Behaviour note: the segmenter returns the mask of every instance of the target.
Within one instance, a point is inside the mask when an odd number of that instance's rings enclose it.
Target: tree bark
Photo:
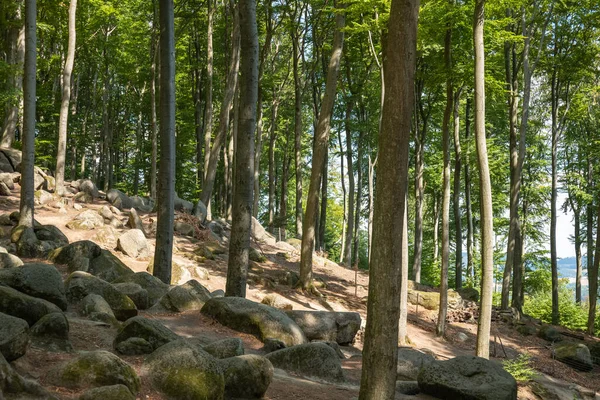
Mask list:
[[[301,150],[303,129],[302,120],[302,100],[301,81],[299,67],[299,37],[296,26],[296,18],[297,8],[293,15],[294,21],[291,30],[293,65],[295,109],[294,118],[294,128],[295,140],[294,144],[296,192],[295,199],[295,233],[297,238],[301,237],[303,232],[302,221],[302,169]]]
[[[275,207],[276,201],[275,197],[276,183],[275,169],[276,171],[275,160],[275,143],[277,131],[276,131],[279,100],[274,100],[271,106],[271,122],[269,140],[269,187],[268,210],[268,224],[269,230],[273,235],[275,232],[274,227]],[[275,91],[273,89],[273,95],[275,95]]]
[[[600,260],[600,246],[596,247],[592,268],[588,270],[589,288],[589,303],[587,327],[588,334],[593,335],[595,334],[596,311],[598,292],[598,280]],[[598,205],[597,214],[597,224],[600,224],[600,205]],[[600,243],[600,229],[597,229],[596,243]]]
[[[311,175],[303,227],[300,269],[300,284],[306,291],[312,284],[312,260],[315,243],[315,221],[319,200],[319,186],[324,167],[329,139],[330,123],[335,98],[344,38],[345,15],[339,12],[336,16],[336,30],[334,37],[331,57],[328,69],[325,92],[321,105],[315,138]],[[337,6],[344,7],[341,3]]]
[[[24,105],[23,116],[22,156],[21,171],[21,192],[19,225],[23,225],[29,227],[33,227],[34,223],[34,180],[35,146],[36,106],[36,64],[37,52],[36,48],[37,44],[36,31],[36,0],[25,0],[25,44],[23,90]]]
[[[235,180],[233,202],[232,223],[226,286],[226,296],[246,297],[246,281],[249,257],[251,223],[252,217],[254,177],[254,152],[259,75],[258,68],[259,45],[256,18],[256,0],[239,0],[239,19],[241,40],[240,67],[240,92],[238,118],[239,118],[235,150]]]
[[[219,126],[219,130],[210,150],[208,166],[205,169],[204,187],[202,189],[201,200],[208,207],[214,186],[220,152],[221,148],[225,142],[229,125],[229,116],[233,103],[237,82],[239,67],[240,45],[239,14],[236,6],[234,13],[234,21],[232,51],[223,102],[220,114]]]
[[[480,183],[481,233],[481,255],[482,271],[480,311],[477,333],[476,356],[489,359],[489,342],[491,322],[493,274],[493,218],[492,197],[485,128],[485,90],[484,85],[485,69],[484,60],[485,60],[483,35],[485,0],[476,0],[475,8],[473,36],[475,57],[475,93],[474,97],[475,135]]]
[[[66,155],[67,135],[69,109],[69,105],[71,93],[71,80],[75,55],[76,35],[76,16],[77,0],[70,0],[68,15],[68,44],[67,55],[63,70],[62,83],[62,98],[59,115],[57,158],[55,181],[55,187],[56,193],[60,196],[65,196],[65,191],[64,182]]]
[[[408,201],[406,200],[404,208],[404,218],[402,240],[402,259],[401,266],[400,289],[400,306],[399,329],[398,336],[400,345],[407,345],[409,341],[408,340],[407,320],[408,314],[408,278],[409,256],[408,231]]]
[[[215,7],[214,0],[208,0],[207,42],[207,63],[206,68],[207,72],[206,87],[206,104],[203,125],[204,137],[204,175],[202,181],[202,193],[204,190],[205,180],[210,161],[210,154],[213,119],[213,106],[212,102],[213,92],[213,65],[214,61],[213,54],[213,26]],[[210,202],[205,202],[207,209],[207,218],[212,219],[211,212]]]
[[[175,181],[175,57],[174,24],[174,7],[173,0],[159,0],[160,49],[160,154],[157,199],[157,227],[153,274],[167,284],[171,283],[173,239]]]
[[[424,191],[424,181],[423,177],[424,171],[424,144],[427,126],[427,120],[423,118],[423,125],[421,131],[417,125],[415,132],[415,201],[414,246],[413,269],[413,280],[419,284],[421,280],[423,234],[423,213]]]
[[[344,251],[343,264],[348,267],[352,267],[352,257],[354,226],[354,197],[355,187],[352,154],[352,133],[350,124],[353,107],[353,101],[350,97],[346,103],[345,129],[346,133],[346,148],[348,179],[348,186],[347,219],[345,241],[346,245]]]
[[[554,67],[551,80],[552,123],[551,152],[551,210],[550,233],[551,272],[552,276],[552,324],[558,325],[560,321],[558,269],[556,229],[557,223],[557,195],[558,175],[557,166],[558,136],[559,132],[558,123],[558,83],[556,67]]]
[[[454,212],[455,230],[455,286],[457,290],[463,287],[463,266],[462,253],[463,249],[462,240],[462,223],[460,203],[461,182],[462,162],[462,153],[460,139],[460,99],[462,88],[456,91],[454,98],[454,108],[453,112],[454,126],[454,149],[455,153],[454,176],[453,199]]]
[[[467,224],[467,269],[466,274],[468,279],[470,279],[470,284],[473,285],[475,276],[474,271],[474,251],[473,247],[474,241],[474,231],[472,210],[471,191],[471,176],[469,162],[467,157],[464,170],[465,178],[465,200]],[[467,97],[466,101],[465,120],[465,138],[468,142],[470,127],[470,110],[471,100]]]
[[[438,318],[436,329],[436,335],[440,337],[444,336],[445,332],[448,301],[448,276],[450,249],[450,231],[449,227],[450,211],[450,123],[453,107],[453,100],[454,92],[451,78],[452,66],[452,28],[449,26],[446,31],[445,40],[445,49],[444,54],[446,78],[446,105],[443,118],[442,133],[443,163],[443,183],[442,206],[442,258],[440,280],[440,300]]]
[[[359,400],[375,399],[382,400],[394,399],[395,393],[400,306],[400,284],[403,255],[403,245],[398,246],[398,239],[402,243],[404,234],[408,171],[409,146],[412,110],[414,103],[414,82],[416,55],[416,41],[419,0],[393,0],[391,6],[387,42],[384,49],[385,91],[381,129],[379,135],[379,165],[377,179],[373,228],[373,244],[370,269],[370,279],[361,382]]]
[[[151,49],[151,76],[150,89],[151,105],[150,103],[151,111],[151,158],[150,181],[150,198],[156,201],[157,199],[157,173],[158,151],[158,131],[156,105],[156,74],[158,46],[154,37],[155,35],[153,29]]]

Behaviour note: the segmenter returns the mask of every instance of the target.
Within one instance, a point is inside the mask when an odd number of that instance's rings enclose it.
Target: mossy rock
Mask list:
[[[176,312],[181,312],[193,310],[200,310],[211,297],[210,292],[196,280],[190,280],[184,284],[173,287],[162,297],[159,303],[161,306],[168,310]]]
[[[186,282],[191,279],[191,272],[184,266],[176,262],[172,262],[171,269],[171,278],[170,285],[177,285],[182,284]],[[146,270],[149,274],[153,275],[154,269],[154,257],[152,257],[148,265]]]
[[[470,287],[466,287],[458,290],[457,291],[463,299],[470,301],[477,302],[479,302],[479,292],[477,289]]]
[[[88,390],[82,394],[79,398],[79,400],[135,400],[135,396],[130,392],[127,386],[120,384],[115,385],[106,386],[95,388]]]
[[[157,303],[163,295],[167,293],[169,289],[169,286],[156,277],[147,272],[136,272],[136,273],[118,278],[114,283],[125,283],[129,282],[137,284],[146,290],[148,295],[148,306],[150,307]]]
[[[191,400],[221,400],[224,396],[225,381],[221,368],[213,357],[198,347],[184,340],[177,340],[161,347],[151,354],[145,361],[144,370],[155,389],[172,399]]]
[[[45,315],[55,312],[61,312],[60,308],[54,304],[48,301],[30,296],[12,288],[5,286],[0,286],[0,312],[25,320],[31,327]]]
[[[225,384],[225,393],[228,398],[259,399],[263,397],[272,381],[274,370],[272,363],[264,357],[256,355],[243,355],[225,359],[220,361],[220,365],[224,372]]]
[[[91,352],[82,352],[75,358],[71,360],[51,373],[51,380],[59,386],[77,389],[81,388],[106,386],[120,384],[125,385],[131,393],[136,394],[139,390],[141,385],[140,380],[133,368],[128,364],[115,355],[107,351],[100,350]]]
[[[262,253],[257,250],[253,248],[249,248],[249,257],[250,261],[253,261],[259,263],[263,263],[267,261],[267,259]]]
[[[585,372],[590,371],[594,368],[590,351],[586,345],[581,343],[577,343],[561,342],[555,346],[554,355],[556,359],[568,365],[572,368]]]
[[[119,344],[131,338],[142,338],[150,344],[151,348],[151,352],[168,343],[179,339],[179,336],[166,327],[158,321],[138,316],[128,319],[123,325],[119,331],[114,341],[115,348],[118,348]]]
[[[213,251],[209,248],[210,246],[205,245],[201,245],[199,248],[194,251],[195,254],[209,260],[215,260],[215,257]]]
[[[8,361],[12,361],[25,355],[29,342],[30,333],[28,324],[25,320],[2,313],[0,313],[0,354],[4,356]]]
[[[71,243],[71,244],[56,249],[49,255],[49,259],[56,264],[64,265],[68,265],[73,259],[84,258],[92,259],[98,257],[101,253],[101,248],[93,242],[88,240],[84,240]]]
[[[112,253],[108,250],[101,250],[101,254],[90,260],[89,272],[93,275],[103,279],[108,282],[113,282],[125,276],[132,275],[134,272]]]
[[[344,375],[339,357],[333,348],[322,342],[314,342],[290,347],[272,352],[265,356],[272,363],[274,367],[282,369],[286,371],[297,373],[307,377],[311,377],[330,382],[341,383],[345,381]]]
[[[65,296],[65,289],[61,275],[56,268],[52,265],[37,263],[34,263],[15,268],[0,269],[0,283],[18,290],[33,297],[40,298],[55,304],[63,310],[67,309],[67,300]]]
[[[592,359],[595,364],[600,365],[600,342],[596,342],[589,345],[588,346]]]
[[[307,339],[298,325],[283,312],[272,307],[254,302],[243,298],[233,297],[225,297],[221,298],[213,298],[207,301],[200,313],[210,316],[215,319],[220,323],[233,329],[258,336],[262,340],[268,338],[272,338],[280,340],[286,344],[286,346],[291,346],[306,343]]]
[[[224,359],[232,357],[240,356],[244,354],[244,349],[242,340],[238,338],[227,338],[225,339],[219,340],[206,345],[202,346],[203,350],[204,350],[214,357],[218,359]]]

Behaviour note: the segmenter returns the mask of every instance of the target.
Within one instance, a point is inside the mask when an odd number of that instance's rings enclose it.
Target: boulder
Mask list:
[[[143,223],[137,212],[135,208],[131,208],[129,212],[128,221],[127,226],[131,228],[132,229],[137,229],[145,233]]]
[[[466,300],[474,302],[479,302],[479,291],[476,289],[472,287],[465,287],[458,290],[457,290],[461,297]]]
[[[131,229],[120,236],[117,242],[117,248],[127,255],[134,258],[138,258],[139,257],[143,258],[149,256],[149,250],[147,242],[144,234],[141,230],[137,229]]]
[[[0,182],[0,196],[11,196],[12,194],[11,190],[8,187],[4,182]]]
[[[269,353],[282,349],[286,348],[286,344],[281,341],[276,339],[268,339],[268,338],[264,340],[264,345],[262,349],[265,353]]]
[[[595,342],[588,345],[588,346],[592,359],[595,364],[600,365],[600,342]]]
[[[276,239],[268,232],[266,230],[260,223],[256,218],[252,217],[251,224],[251,230],[252,236],[257,242],[261,243],[265,243],[271,245],[275,245]]]
[[[181,264],[177,262],[172,262],[171,280],[170,284],[174,285],[178,285],[183,284],[189,281],[192,277],[191,273],[186,266]],[[153,275],[154,265],[154,259],[152,256],[147,267],[147,272]]]
[[[193,237],[195,232],[195,230],[194,226],[188,223],[179,221],[174,222],[174,231],[180,235]]]
[[[0,182],[4,183],[8,189],[13,190],[15,187],[13,178],[11,173],[0,173]]]
[[[84,211],[79,214],[70,222],[66,224],[67,227],[74,230],[90,230],[104,226],[104,218],[97,212],[93,210],[89,209]]]
[[[421,392],[440,398],[453,399],[476,400],[484,399],[489,400],[517,400],[517,384],[515,379],[498,363],[474,356],[460,356],[446,361],[436,361],[423,367],[418,376],[418,382]]]
[[[239,356],[244,354],[244,350],[243,343],[240,338],[227,338],[225,339],[219,340],[203,346],[202,347],[205,351],[214,357],[218,359],[222,359]]]
[[[437,292],[429,292],[411,289],[409,287],[408,292],[408,303],[421,306],[429,310],[439,310],[440,294]],[[448,290],[448,307],[451,309],[456,309],[462,307],[463,302],[461,296],[456,291]]]
[[[68,240],[60,230],[53,226],[44,226],[38,225],[33,228],[26,227],[21,225],[14,228],[11,233],[11,242],[16,244],[17,254],[22,257],[33,258],[45,258],[54,249],[68,244]]]
[[[169,290],[169,286],[156,277],[146,272],[136,272],[136,273],[123,276],[113,281],[116,283],[125,283],[129,282],[137,284],[147,291],[148,301],[148,307],[150,307],[157,303]]]
[[[120,352],[119,345],[131,338],[140,338],[146,341],[150,347],[149,353],[168,343],[179,339],[179,336],[166,327],[158,321],[138,316],[130,319],[125,322],[119,331],[113,343],[116,349]],[[147,354],[145,353],[135,353],[138,354]]]
[[[420,392],[419,386],[417,381],[397,381],[396,384],[396,393],[403,395],[413,396],[419,394]]]
[[[38,190],[34,192],[34,200],[35,204],[40,205],[44,205],[50,203],[55,200],[54,196],[50,193],[45,191],[46,190]]]
[[[268,338],[272,338],[280,340],[288,346],[292,346],[306,343],[307,339],[298,325],[283,312],[274,308],[242,298],[234,297],[225,297],[221,298],[213,298],[207,301],[200,311],[205,315],[210,316],[222,324],[236,330],[256,335],[262,340]]]
[[[179,312],[194,310],[200,310],[211,297],[210,292],[196,280],[191,280],[182,285],[173,287],[161,298],[159,303],[161,306],[170,311]]]
[[[118,258],[117,258],[111,251],[102,249],[100,255],[90,260],[89,267],[89,272],[93,275],[109,282],[113,282],[120,278],[134,274],[135,273]]]
[[[114,206],[120,210],[132,208],[133,204],[132,200],[124,193],[117,189],[111,189],[107,192],[106,197],[110,204]]]
[[[194,207],[192,213],[202,224],[204,223],[207,217],[207,208],[205,204],[200,200],[199,200]]]
[[[71,342],[69,340],[69,322],[65,315],[61,312],[46,314],[31,329],[32,340],[35,346],[43,348],[52,351],[72,351],[73,349]]]
[[[126,282],[122,283],[114,283],[113,286],[122,293],[128,296],[135,304],[138,310],[147,309],[148,307],[148,291],[137,284],[132,282]]]
[[[305,376],[315,378],[329,382],[339,383],[343,383],[345,380],[340,360],[335,351],[325,343],[315,342],[290,347],[272,352],[264,356],[272,363],[274,367]]]
[[[28,324],[25,320],[2,313],[0,313],[0,354],[8,361],[12,361],[24,355],[25,354],[29,344],[29,328]]]
[[[90,196],[92,199],[97,198],[100,196],[98,188],[96,186],[91,180],[87,179],[84,179],[79,181],[79,183],[78,188],[80,192],[83,192]]]
[[[86,204],[93,203],[94,198],[87,193],[83,192],[79,192],[78,194],[77,192],[73,198],[73,202],[88,203]],[[81,210],[82,208],[80,204],[74,203],[73,208],[77,210]]]
[[[82,258],[92,259],[100,255],[101,249],[98,245],[91,241],[87,240],[74,242],[63,247],[58,248],[54,251],[52,253],[49,258],[56,264],[65,265],[69,264],[71,260]]]
[[[194,207],[193,203],[192,203],[188,201],[180,198],[179,197],[176,192],[175,194],[174,205],[174,209],[177,211],[185,213],[191,214]]]
[[[42,387],[39,383],[23,378],[17,373],[0,353],[0,396],[4,395],[6,399],[29,399],[58,400],[58,398]]]
[[[140,380],[133,368],[128,364],[115,355],[107,351],[101,350],[89,352],[82,352],[76,357],[56,369],[50,374],[51,380],[55,385],[76,389],[91,387],[97,387],[120,384],[125,385],[131,393],[137,393],[141,385]]]
[[[169,398],[178,399],[191,399],[222,400],[224,395],[225,382],[222,370],[216,359],[200,348],[184,340],[177,340],[164,345],[156,350],[145,360],[143,370],[154,387]]]
[[[227,398],[256,399],[262,399],[272,381],[274,370],[273,366],[269,360],[264,357],[256,355],[241,355],[239,356],[223,359],[219,363],[224,373],[225,387],[225,394]]]
[[[557,342],[562,340],[562,336],[558,330],[554,327],[551,325],[547,325],[543,324],[540,328],[538,332],[538,337],[539,337],[551,342]]]
[[[400,347],[398,350],[397,376],[397,380],[413,381],[416,380],[420,371],[423,367],[432,363],[435,361],[434,357],[431,355],[409,347]]]
[[[90,389],[83,393],[79,398],[79,400],[135,400],[136,398],[130,391],[126,385],[120,384],[115,385],[105,386]]]
[[[97,294],[91,293],[82,299],[81,303],[81,307],[83,314],[89,316],[92,320],[104,322],[114,325],[116,324],[116,318],[110,306],[103,297]]]
[[[341,345],[345,345],[353,343],[356,334],[360,328],[361,324],[361,318],[359,313],[353,312],[315,311],[309,311],[291,310],[285,312],[302,330],[309,341],[315,340],[334,341]]]
[[[37,263],[25,264],[21,267],[0,269],[0,283],[18,290],[33,297],[40,298],[55,304],[63,310],[67,309],[67,300],[65,294],[65,290],[61,274],[57,270],[53,265]]]
[[[0,171],[5,172],[12,172],[20,169],[20,165],[22,161],[22,154],[20,150],[15,149],[7,147],[2,147],[0,150]]]
[[[225,297],[225,293],[224,290],[220,289],[214,290],[216,291],[211,292],[211,297]]]
[[[115,345],[115,350],[119,353],[125,355],[139,355],[148,354],[152,353],[155,349],[149,342],[142,338],[138,337],[131,337]]]
[[[32,326],[45,315],[54,312],[61,312],[60,308],[54,304],[48,301],[30,296],[12,288],[5,286],[0,286],[0,312],[20,318],[26,321],[31,326]]]
[[[136,195],[131,197],[130,196],[132,203],[132,208],[145,212],[150,212],[152,211],[154,207],[154,203],[151,199],[142,197]]]
[[[103,245],[108,248],[116,248],[118,238],[120,235],[116,228],[110,225],[106,225],[95,230],[95,235],[93,236],[93,240],[98,243]]]
[[[137,309],[131,299],[117,290],[114,286],[107,282],[90,274],[79,271],[75,271],[66,279],[66,293],[68,301],[73,303],[78,302],[90,294],[96,294],[102,296],[110,306],[116,318],[121,321],[126,320],[137,315]]]
[[[577,370],[586,372],[593,370],[593,364],[590,351],[586,345],[581,343],[561,342],[556,344],[554,350],[554,357],[558,360]]]
[[[249,260],[255,262],[259,263],[263,263],[267,261],[267,258],[262,253],[255,249],[251,247],[249,250]]]
[[[2,252],[4,253],[0,253],[0,269],[8,268],[12,268],[19,267],[23,265],[23,261],[18,257],[14,255],[8,253],[6,252]]]

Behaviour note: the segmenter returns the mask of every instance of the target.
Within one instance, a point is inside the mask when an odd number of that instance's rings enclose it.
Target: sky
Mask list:
[[[566,215],[560,208],[560,205],[564,204],[567,197],[566,193],[560,193],[559,191],[557,202],[558,213],[557,218],[557,228],[556,232],[557,236],[557,255],[559,258],[574,257],[575,253],[574,244],[571,243],[570,238],[574,233],[573,215],[570,209]],[[548,241],[547,247],[548,251],[550,248],[550,244]],[[548,225],[548,231],[549,229],[549,223]]]

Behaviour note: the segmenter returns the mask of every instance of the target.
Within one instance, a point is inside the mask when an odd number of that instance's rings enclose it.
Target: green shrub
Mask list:
[[[504,369],[508,372],[514,377],[517,382],[527,382],[533,379],[537,374],[531,365],[531,356],[526,353],[519,355],[515,360],[507,360],[503,361],[503,365]]]

